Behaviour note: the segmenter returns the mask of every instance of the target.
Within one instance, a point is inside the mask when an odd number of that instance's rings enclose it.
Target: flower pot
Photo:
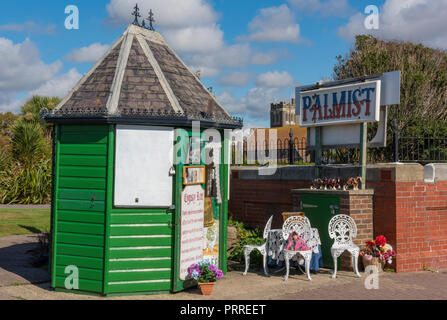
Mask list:
[[[212,294],[215,283],[216,282],[213,282],[209,283],[198,283],[199,286],[201,290],[203,296],[204,295],[210,295]]]
[[[383,269],[385,265],[385,261],[383,261],[376,257],[371,257],[373,258],[369,259],[364,256],[362,256],[362,261],[365,269],[365,271],[368,266],[372,265],[377,267],[378,272],[383,272]]]

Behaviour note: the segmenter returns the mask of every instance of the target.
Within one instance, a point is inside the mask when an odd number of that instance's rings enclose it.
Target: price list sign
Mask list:
[[[203,260],[203,239],[204,217],[204,202],[205,196],[204,189],[199,185],[186,186],[182,193],[181,212],[181,225],[180,230],[181,234],[180,239],[180,280],[185,280],[188,274],[188,267],[192,264]]]

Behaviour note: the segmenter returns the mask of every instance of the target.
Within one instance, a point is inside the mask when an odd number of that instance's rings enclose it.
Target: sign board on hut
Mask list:
[[[190,186],[186,186],[182,193],[181,212],[181,229],[180,258],[180,279],[185,280],[188,274],[188,267],[192,264],[203,260],[203,238],[205,194],[203,188],[199,185],[194,185]]]

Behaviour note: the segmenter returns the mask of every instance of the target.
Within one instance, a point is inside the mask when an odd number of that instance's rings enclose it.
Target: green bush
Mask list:
[[[32,168],[25,167],[19,163],[15,163],[4,170],[0,171],[0,203],[9,204],[41,204],[48,203],[49,201],[51,190],[51,179],[52,175],[51,168],[51,160],[47,159],[38,161]]]
[[[238,234],[238,241],[235,246],[235,249],[231,253],[228,258],[230,260],[240,262],[244,262],[243,245],[260,245],[264,243],[266,239],[263,239],[263,231],[258,228],[251,228],[243,223],[230,218],[228,224],[236,227]],[[262,256],[256,249],[251,253],[250,260],[251,264],[253,264],[259,267],[262,266]]]

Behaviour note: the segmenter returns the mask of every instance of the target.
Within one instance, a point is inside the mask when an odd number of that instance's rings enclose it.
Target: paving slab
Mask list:
[[[38,246],[38,235],[17,235],[17,236],[0,237],[0,287],[15,285],[16,286],[25,284],[46,282],[50,279],[47,271],[32,266],[32,255],[28,252],[37,248]]]

